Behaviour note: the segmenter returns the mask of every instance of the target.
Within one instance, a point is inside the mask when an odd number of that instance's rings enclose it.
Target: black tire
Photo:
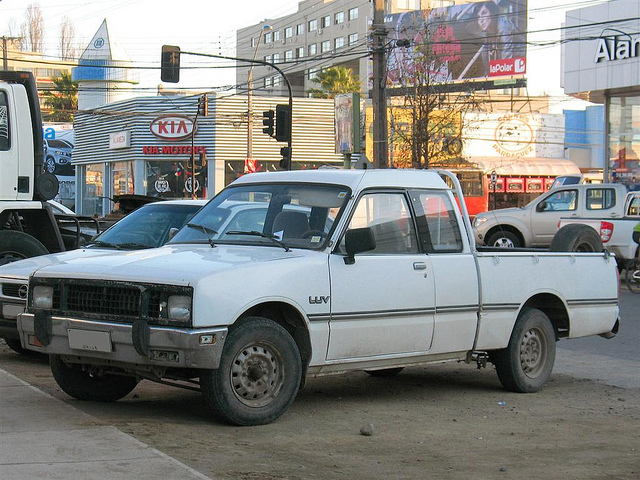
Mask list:
[[[124,397],[128,394],[136,387],[138,380],[134,377],[122,375],[90,373],[82,369],[82,365],[76,364],[65,364],[63,360],[57,355],[50,355],[50,362],[51,370],[54,378],[62,390],[69,395],[79,400],[110,402],[116,401]]]
[[[230,330],[224,346],[219,369],[207,371],[200,378],[201,390],[206,403],[220,418],[229,423],[242,426],[263,425],[274,421],[284,413],[294,400],[300,388],[302,371],[301,357],[297,345],[291,336],[283,327],[272,321],[261,317],[249,317]]]
[[[385,378],[397,376],[405,367],[395,367],[393,368],[373,370],[366,370],[366,373],[374,377],[387,377]]]
[[[499,379],[506,390],[521,393],[531,393],[540,390],[548,380],[551,374],[555,360],[556,352],[556,337],[554,329],[546,314],[536,308],[524,308],[519,315],[515,325],[507,348],[494,352],[491,357],[495,365]]]
[[[9,348],[16,353],[23,355],[32,356],[39,355],[37,352],[23,348],[19,339],[11,338],[5,338],[4,340]]]
[[[33,237],[25,233],[12,230],[0,230],[0,266],[19,260],[49,253],[47,249],[43,244]]]
[[[568,224],[559,229],[554,236],[548,249],[553,252],[602,252],[604,248],[602,241],[598,233],[590,226],[583,224]]]
[[[518,248],[522,247],[522,243],[516,234],[505,230],[501,230],[491,235],[487,241],[486,245],[491,247],[506,248]]]

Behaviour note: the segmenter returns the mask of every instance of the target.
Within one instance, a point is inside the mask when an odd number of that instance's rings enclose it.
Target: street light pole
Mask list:
[[[252,115],[253,107],[253,70],[255,63],[252,63],[249,70],[248,77],[247,106],[248,104],[247,119],[247,150],[245,166],[245,170],[246,172],[247,164],[251,163],[253,159],[253,119]],[[265,32],[273,29],[270,25],[264,25],[261,30],[255,47],[253,58],[253,62],[255,62],[260,44]]]

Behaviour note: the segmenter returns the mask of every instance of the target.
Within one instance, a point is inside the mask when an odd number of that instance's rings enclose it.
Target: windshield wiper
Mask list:
[[[277,238],[275,235],[262,233],[257,231],[228,231],[225,235],[239,235],[256,236],[268,239],[279,246],[285,249],[286,253],[290,251],[289,247]]]
[[[209,244],[212,248],[215,246],[213,239],[210,235],[215,235],[219,233],[215,230],[200,224],[192,223],[187,223],[186,226],[194,229],[202,231],[206,236]]]
[[[123,243],[118,245],[123,249],[144,249],[155,248],[155,246],[141,243],[131,242],[126,242],[128,243]]]
[[[89,242],[86,246],[94,246],[107,248],[111,248],[120,250],[123,248],[120,244],[116,244],[108,242],[97,240]]]

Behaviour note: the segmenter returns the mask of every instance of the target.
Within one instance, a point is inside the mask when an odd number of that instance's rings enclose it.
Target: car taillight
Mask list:
[[[613,233],[614,227],[613,223],[605,221],[601,221],[600,231],[600,235],[601,239],[604,243],[608,242],[611,238]]]

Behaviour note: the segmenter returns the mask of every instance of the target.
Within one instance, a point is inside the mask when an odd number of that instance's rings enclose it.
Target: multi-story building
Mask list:
[[[238,31],[236,53],[239,58],[256,59],[277,64],[289,78],[294,96],[305,96],[309,89],[319,87],[312,80],[321,69],[333,66],[342,66],[352,69],[354,76],[362,82],[363,91],[367,91],[367,77],[369,57],[368,45],[373,14],[373,2],[366,0],[306,0],[299,3],[298,12],[275,19],[269,19]],[[286,93],[286,86],[280,74],[270,66],[254,65],[252,75],[252,88],[260,94],[277,95]],[[385,0],[386,13],[394,13],[419,9],[422,0]],[[248,87],[250,67],[246,63],[236,69],[236,80],[239,90],[244,90]],[[438,5],[449,5],[452,1],[436,1]]]

